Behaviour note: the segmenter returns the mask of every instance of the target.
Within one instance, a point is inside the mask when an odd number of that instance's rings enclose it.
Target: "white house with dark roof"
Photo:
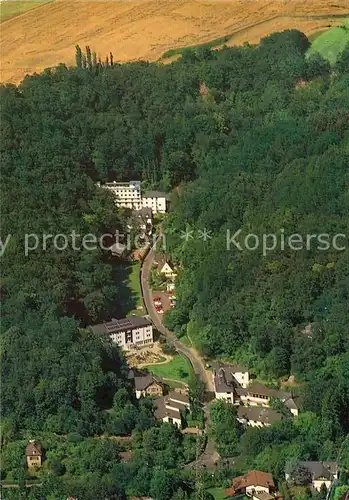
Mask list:
[[[94,333],[107,335],[111,340],[125,350],[130,350],[136,347],[142,347],[151,345],[154,341],[153,334],[153,325],[151,321],[145,317],[133,316],[132,317],[120,319],[112,319],[111,321],[89,327]]]
[[[238,412],[238,420],[245,425],[257,427],[268,426],[282,418],[281,414],[270,408],[272,399],[279,399],[289,409],[293,416],[298,416],[298,407],[291,393],[270,388],[258,382],[250,382],[248,369],[239,365],[218,362],[213,365],[212,377],[215,394],[216,399],[221,399],[231,404],[240,405]]]
[[[136,398],[139,399],[143,396],[143,397],[150,396],[162,396],[164,393],[164,384],[160,378],[147,373],[140,373],[135,375],[133,379],[134,381],[134,386],[135,390]]]
[[[272,399],[277,399],[281,400],[294,416],[298,416],[298,408],[293,398],[292,393],[283,391],[276,389],[270,388],[258,382],[252,382],[246,389],[238,391],[240,396],[241,402],[248,406],[260,406],[269,407]]]
[[[270,408],[261,407],[253,406],[249,407],[240,405],[237,412],[237,420],[242,424],[246,426],[257,427],[268,427],[282,419],[282,415],[278,412]]]
[[[190,410],[190,405],[188,395],[180,393],[176,391],[172,391],[166,396],[162,398],[157,399],[154,403],[155,407],[154,415],[156,419],[173,424],[180,428],[182,427],[182,413]]]
[[[328,491],[331,487],[332,483],[335,479],[338,479],[339,470],[337,462],[333,461],[300,461],[296,466],[301,467],[308,469],[310,475],[311,481],[312,486],[319,492],[323,483],[325,485]],[[292,481],[292,464],[288,463],[285,468],[285,477],[286,481]]]
[[[237,390],[238,389],[247,387],[249,382],[249,373],[246,367],[226,363],[216,362],[213,367],[213,382],[216,399],[222,399],[233,404],[239,401]]]

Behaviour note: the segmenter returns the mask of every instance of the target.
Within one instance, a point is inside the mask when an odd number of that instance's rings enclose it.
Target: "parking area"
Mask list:
[[[154,306],[158,313],[162,315],[165,312],[171,309],[175,304],[175,299],[173,299],[174,294],[167,293],[163,291],[153,291],[152,294]]]

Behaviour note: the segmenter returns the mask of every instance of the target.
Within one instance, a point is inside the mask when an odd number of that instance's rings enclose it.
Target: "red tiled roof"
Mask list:
[[[250,471],[246,474],[235,478],[232,483],[232,488],[236,491],[242,490],[250,486],[262,486],[268,488],[273,488],[275,487],[273,479],[271,474],[269,473],[253,470],[255,471]]]

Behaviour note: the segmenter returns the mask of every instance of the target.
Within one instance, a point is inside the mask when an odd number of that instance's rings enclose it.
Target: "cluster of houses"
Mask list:
[[[156,419],[165,422],[171,423],[179,428],[181,428],[183,424],[183,418],[190,410],[190,405],[189,398],[186,391],[171,391],[166,395],[166,385],[160,377],[156,377],[148,373],[131,369],[129,373],[129,378],[133,381],[136,398],[151,396],[156,398],[154,402],[155,409],[154,414]]]
[[[250,380],[249,370],[242,366],[218,362],[214,364],[212,373],[214,390],[216,399],[220,399],[237,406],[237,418],[239,422],[247,426],[260,427],[269,426],[278,421],[282,418],[281,414],[270,407],[273,399],[279,400],[288,408],[292,415],[298,416],[298,408],[292,393],[270,388],[260,383]]]
[[[158,191],[142,191],[141,181],[115,182],[99,183],[97,185],[111,192],[114,196],[116,206],[127,209],[127,218],[126,229],[128,233],[136,232],[138,244],[143,244],[147,237],[151,236],[153,232],[153,214],[163,214],[167,212],[169,199],[168,194]],[[127,246],[118,239],[109,247],[109,251],[115,256],[121,258],[127,253]]]
[[[130,378],[133,378],[137,398],[144,396],[160,396],[155,401],[155,409],[154,414],[158,420],[176,425],[180,428],[182,424],[182,415],[188,412],[190,408],[188,396],[182,392],[173,391],[164,396],[164,385],[162,381],[148,374],[130,371]],[[245,495],[255,500],[280,500],[284,497],[277,491],[271,474],[263,471],[253,470],[232,480],[231,486],[224,492],[228,496]],[[308,480],[302,485],[311,487],[315,491],[320,491],[323,486],[329,491],[333,483],[339,476],[339,468],[336,461],[301,461],[296,464],[296,468],[301,468],[308,472]],[[42,447],[38,442],[31,440],[26,447],[25,453],[28,470],[39,470],[44,459]],[[285,479],[290,485],[294,484],[293,476],[295,469],[295,464],[288,463],[285,468]],[[121,459],[131,458],[126,456]],[[131,453],[126,451],[124,455]]]
[[[253,500],[280,500],[284,497],[277,491],[271,474],[263,471],[254,470],[242,475],[234,478],[230,488],[225,491],[227,496],[245,495]],[[338,479],[339,471],[337,462],[332,461],[322,462],[308,461],[298,462],[297,467],[301,467],[305,469],[309,472],[309,481],[303,486],[308,486],[314,491],[319,492],[324,484],[329,492],[334,481]],[[293,482],[289,463],[285,469],[285,479],[291,486]]]

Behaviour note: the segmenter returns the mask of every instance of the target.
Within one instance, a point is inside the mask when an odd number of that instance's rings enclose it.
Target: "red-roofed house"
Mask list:
[[[271,474],[269,473],[253,470],[255,471],[249,471],[246,475],[239,476],[233,479],[231,488],[226,491],[227,496],[232,496],[236,495],[245,494],[252,497],[256,494],[265,493],[269,494],[275,491],[275,485]]]

